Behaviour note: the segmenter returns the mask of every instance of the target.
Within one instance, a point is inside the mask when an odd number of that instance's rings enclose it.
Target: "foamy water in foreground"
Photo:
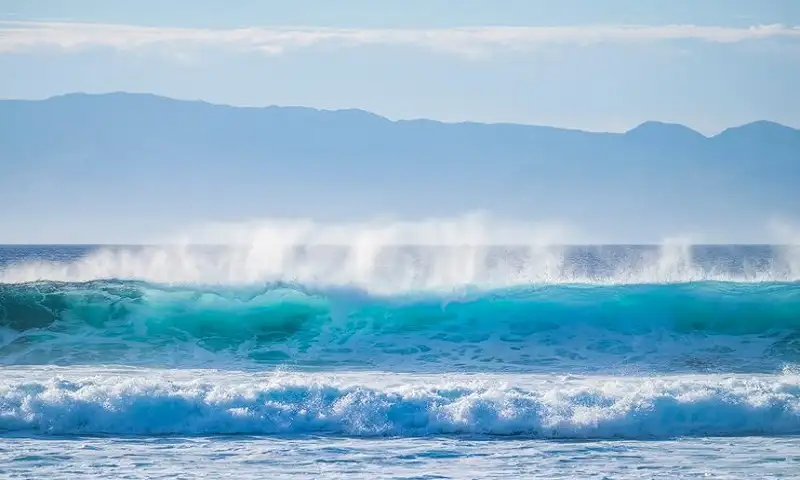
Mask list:
[[[127,478],[152,478],[238,475],[277,478],[402,478],[424,474],[447,478],[504,477],[545,478],[606,476],[616,478],[790,478],[800,465],[800,376],[789,371],[773,375],[691,375],[647,377],[474,374],[448,375],[403,375],[374,372],[319,373],[184,371],[122,367],[90,368],[6,367],[0,386],[0,428],[7,433],[0,440],[0,460],[4,473],[59,478],[100,475]]]

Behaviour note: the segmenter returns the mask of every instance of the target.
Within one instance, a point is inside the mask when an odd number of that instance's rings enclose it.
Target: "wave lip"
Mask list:
[[[392,385],[296,375],[277,375],[261,381],[253,377],[226,382],[172,380],[156,377],[99,377],[68,380],[53,378],[41,381],[0,380],[0,431],[10,433],[68,435],[213,435],[217,434],[387,436],[478,435],[518,436],[547,439],[623,438],[652,439],[693,436],[800,435],[800,375],[784,375],[756,377],[676,377],[663,379],[627,378],[536,379],[523,386],[511,386],[495,381],[462,381],[420,380]]]

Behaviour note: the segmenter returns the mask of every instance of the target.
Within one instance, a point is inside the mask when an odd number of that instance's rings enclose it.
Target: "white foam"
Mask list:
[[[47,373],[19,369],[0,379],[0,431],[51,434],[328,434],[362,436],[414,436],[456,434],[524,435],[542,438],[666,438],[680,436],[784,435],[800,434],[800,377],[789,374],[765,376],[697,376],[653,378],[638,377],[448,376],[431,375],[410,377],[355,374],[337,377],[319,374],[229,374],[209,372],[118,372],[80,376],[42,378]]]

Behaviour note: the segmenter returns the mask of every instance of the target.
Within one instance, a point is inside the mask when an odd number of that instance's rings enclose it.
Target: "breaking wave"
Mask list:
[[[800,426],[800,253],[793,246],[705,246],[673,241],[660,246],[563,246],[558,235],[512,225],[492,227],[470,221],[341,226],[294,222],[209,231],[170,245],[129,247],[0,247],[0,432],[15,435],[214,435],[218,434],[387,436],[466,435],[515,436],[549,439],[592,438],[658,439],[686,436],[799,435]]]
[[[616,285],[559,284],[496,289],[469,289],[445,294],[429,292],[387,296],[349,289],[317,289],[288,284],[253,286],[168,285],[119,280],[78,283],[43,282],[20,284],[0,284],[0,361],[5,364],[82,363],[180,364],[241,362],[334,368],[377,367],[396,370],[536,370],[651,369],[717,371],[721,369],[747,371],[771,370],[800,361],[800,284],[703,282],[672,284]]]

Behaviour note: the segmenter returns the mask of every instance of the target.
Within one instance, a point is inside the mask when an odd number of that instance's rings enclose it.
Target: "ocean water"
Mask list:
[[[798,478],[800,474],[800,249],[787,246],[696,246],[676,243],[659,246],[405,246],[355,242],[336,245],[128,246],[0,246],[0,478],[222,478]]]

